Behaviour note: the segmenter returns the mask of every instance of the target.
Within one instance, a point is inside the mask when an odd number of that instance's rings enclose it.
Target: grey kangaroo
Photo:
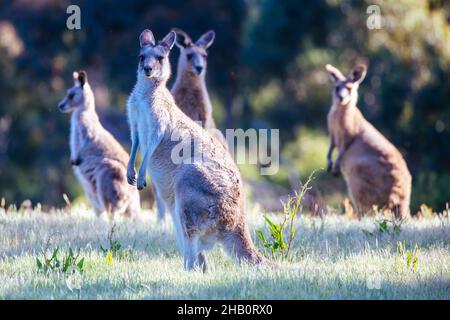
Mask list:
[[[94,95],[88,82],[86,72],[73,72],[74,86],[68,90],[65,97],[58,105],[59,110],[65,113],[72,112],[71,121],[70,140],[71,162],[75,175],[81,184],[94,210],[98,215],[105,211],[111,216],[117,213],[124,213],[130,217],[140,212],[140,200],[138,190],[128,185],[126,178],[126,166],[129,158],[127,153],[108,131],[102,126],[96,113]]]
[[[177,76],[171,92],[175,100],[176,105],[187,115],[193,120],[196,121],[216,137],[222,143],[226,146],[226,141],[222,133],[216,127],[215,121],[212,116],[212,107],[206,86],[205,78],[207,63],[207,50],[213,43],[215,36],[214,31],[209,31],[203,35],[194,43],[188,35],[183,31],[177,28],[172,29],[177,35],[176,44],[180,49],[180,55],[178,61]],[[166,210],[163,200],[156,196],[156,201],[159,219],[164,219]],[[152,189],[155,190],[154,184]]]
[[[183,251],[185,271],[197,268],[206,271],[206,260],[205,251],[211,249],[216,242],[221,243],[230,255],[253,264],[258,264],[266,261],[254,245],[246,222],[244,196],[242,181],[238,168],[224,146],[182,112],[175,102],[166,85],[171,73],[169,59],[169,54],[174,44],[176,35],[172,31],[156,44],[152,31],[144,30],[140,36],[140,51],[137,72],[137,82],[128,100],[127,108],[132,142],[131,152],[127,175],[129,183],[136,184],[139,190],[146,186],[147,169],[159,195],[172,215],[179,244]],[[191,158],[181,161],[177,158],[180,145],[185,152],[191,150],[192,142],[201,150],[200,159],[196,158],[192,163]],[[138,148],[143,156],[137,179],[134,165]]]

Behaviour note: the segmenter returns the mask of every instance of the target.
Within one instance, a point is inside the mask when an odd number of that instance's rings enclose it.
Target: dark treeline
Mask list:
[[[358,62],[367,63],[369,72],[360,89],[359,105],[367,119],[383,132],[404,154],[413,175],[412,209],[416,210],[422,202],[440,210],[450,198],[450,4],[444,0],[360,1],[239,0],[219,1],[182,0],[154,1],[108,1],[16,0],[0,2],[0,194],[9,202],[20,202],[26,199],[50,205],[62,205],[64,192],[74,199],[82,194],[69,166],[69,116],[56,110],[56,104],[71,84],[71,71],[86,68],[96,96],[97,107],[106,126],[128,147],[128,131],[125,115],[126,99],[134,84],[137,61],[138,36],[143,29],[150,28],[159,39],[173,27],[180,27],[196,38],[209,29],[216,30],[216,40],[210,49],[207,80],[217,122],[221,128],[230,127],[279,128],[284,155],[289,158],[303,177],[308,176],[312,167],[325,167],[326,115],[331,103],[331,85],[324,71],[324,65],[329,62],[347,72]],[[380,5],[384,25],[378,31],[367,28],[367,7],[372,4]],[[66,29],[66,9],[72,3],[81,7],[81,30]],[[319,189],[331,194],[327,185],[336,183],[324,173],[317,182]],[[268,180],[287,186],[284,170]],[[178,50],[174,48],[171,57],[175,74]]]

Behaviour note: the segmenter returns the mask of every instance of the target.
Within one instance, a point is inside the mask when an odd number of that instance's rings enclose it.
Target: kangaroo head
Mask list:
[[[333,97],[333,104],[342,105],[347,105],[351,103],[356,105],[358,97],[358,91],[359,85],[364,79],[367,72],[367,67],[364,65],[357,65],[347,77],[344,77],[340,71],[336,68],[328,64],[326,66],[326,70],[334,84]]]
[[[58,107],[60,111],[65,113],[70,112],[74,110],[78,107],[84,105],[85,97],[84,90],[88,90],[89,85],[87,79],[87,75],[85,71],[81,71],[77,72],[73,72],[74,86],[67,90],[65,97],[59,102]]]
[[[180,48],[180,52],[179,65],[180,70],[186,71],[197,76],[205,73],[207,63],[207,50],[212,44],[215,38],[215,32],[211,30],[202,35],[195,43],[192,41],[188,34],[181,30],[181,29],[175,28],[171,29],[176,33],[176,45]]]
[[[170,76],[170,63],[168,57],[171,50],[174,44],[176,35],[171,31],[160,41],[156,44],[153,34],[150,30],[146,29],[141,34],[139,39],[140,41],[140,50],[139,57],[138,74],[150,79],[158,81],[167,80]]]

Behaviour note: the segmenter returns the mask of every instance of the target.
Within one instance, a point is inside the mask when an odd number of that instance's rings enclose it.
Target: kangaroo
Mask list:
[[[183,112],[193,120],[196,121],[211,133],[222,143],[227,147],[226,140],[220,131],[216,129],[216,125],[212,115],[212,107],[206,86],[205,79],[207,60],[207,50],[213,42],[215,37],[214,31],[209,31],[200,37],[194,44],[190,37],[183,31],[177,28],[172,29],[177,35],[175,43],[180,49],[180,56],[178,62],[177,76],[171,91],[177,105]],[[155,192],[158,215],[160,220],[164,220],[166,209],[163,201],[158,195],[158,191]],[[152,189],[156,191],[156,186],[152,183]]]
[[[177,35],[175,44],[180,48],[180,55],[178,61],[177,76],[171,91],[177,105],[181,110],[193,120],[198,122],[222,143],[227,147],[226,141],[222,133],[216,127],[215,121],[212,116],[212,107],[206,86],[205,79],[207,63],[207,50],[212,44],[215,38],[215,33],[212,29],[204,34],[194,43],[187,33],[177,28],[172,29]]]
[[[401,153],[370,123],[366,120],[357,106],[359,84],[362,82],[367,72],[367,68],[364,64],[356,66],[348,77],[344,77],[340,71],[331,65],[326,65],[326,70],[334,84],[334,88],[332,96],[332,105],[328,115],[328,128],[331,139],[330,146],[327,156],[327,170],[337,175],[342,171],[348,189],[351,202],[358,217],[371,210],[374,205],[394,213],[396,217],[401,218],[407,217],[411,214],[409,209],[412,179]],[[335,146],[338,150],[338,155],[333,163],[332,154]]]
[[[171,74],[169,55],[175,41],[176,34],[172,31],[156,44],[152,31],[145,29],[139,37],[140,49],[136,84],[128,100],[127,108],[132,144],[130,158],[127,171],[128,183],[135,185],[140,190],[146,186],[146,176],[148,171],[159,195],[172,215],[176,230],[177,240],[183,252],[185,271],[199,268],[205,272],[207,264],[205,252],[213,247],[216,242],[221,243],[226,251],[240,261],[247,261],[253,264],[258,264],[265,261],[264,257],[258,252],[252,241],[244,212],[245,202],[241,176],[233,160],[223,145],[181,111],[166,86]],[[138,147],[143,155],[137,178],[134,166]],[[192,149],[192,141],[201,152],[194,155],[195,160],[183,156]],[[178,158],[180,147],[184,150],[182,161]]]
[[[98,215],[106,211],[111,218],[113,214],[123,213],[129,217],[140,213],[140,200],[138,191],[127,184],[126,175],[126,166],[129,158],[127,153],[108,131],[106,131],[100,122],[95,109],[95,101],[93,93],[87,79],[86,71],[73,72],[74,86],[68,90],[66,95],[58,105],[59,110],[64,113],[72,112],[71,119],[70,142],[71,162],[75,175],[81,184],[94,210]]]

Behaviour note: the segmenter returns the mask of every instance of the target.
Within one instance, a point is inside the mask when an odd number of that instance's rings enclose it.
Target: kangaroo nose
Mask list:
[[[203,67],[201,66],[195,66],[195,71],[196,69],[197,74],[201,74],[202,70],[203,72]]]
[[[153,69],[149,66],[148,65],[144,66],[143,70],[144,68],[144,70],[147,74],[151,72],[152,70]]]

